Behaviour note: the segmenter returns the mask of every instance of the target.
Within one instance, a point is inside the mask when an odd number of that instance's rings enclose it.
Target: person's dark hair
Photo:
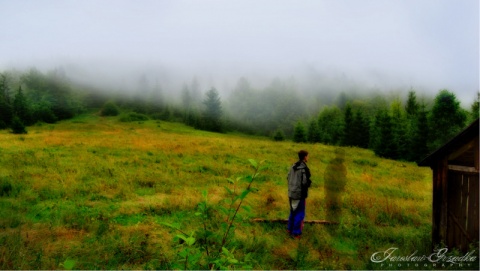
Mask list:
[[[302,161],[303,161],[306,156],[308,156],[308,152],[304,150],[300,150],[298,153],[299,160]]]

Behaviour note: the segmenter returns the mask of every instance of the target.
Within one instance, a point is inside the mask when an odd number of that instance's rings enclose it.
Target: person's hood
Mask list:
[[[293,169],[296,170],[302,169],[306,168],[306,165],[304,161],[299,161],[297,162],[293,165]]]

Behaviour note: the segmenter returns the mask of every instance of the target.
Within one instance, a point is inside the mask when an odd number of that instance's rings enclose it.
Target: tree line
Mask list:
[[[98,110],[101,115],[117,115],[124,111],[130,111],[148,118],[172,121],[179,121],[198,129],[220,132],[236,131],[251,134],[270,136],[276,140],[290,139],[297,142],[321,143],[330,145],[351,146],[372,149],[377,155],[387,158],[412,161],[417,161],[442,144],[478,117],[478,95],[468,110],[462,108],[454,93],[442,89],[433,100],[418,99],[415,90],[410,90],[405,101],[400,96],[390,100],[381,94],[357,96],[340,92],[335,99],[324,96],[317,97],[299,92],[294,81],[275,79],[264,89],[254,89],[246,78],[240,78],[236,86],[227,96],[222,98],[216,88],[212,87],[203,93],[198,82],[195,78],[189,83],[185,83],[180,91],[178,102],[171,98],[170,92],[165,91],[158,85],[149,88],[145,77],[141,77],[136,91],[125,93],[109,92],[71,82],[61,68],[43,74],[34,68],[26,72],[0,72],[0,129],[10,129],[15,133],[26,133],[26,126],[41,122],[50,123],[71,118],[89,110]]]
[[[60,120],[69,119],[80,113],[84,110],[82,102],[78,92],[73,91],[72,86],[64,74],[58,70],[53,71],[48,74],[44,74],[34,69],[32,69],[26,73],[0,73],[0,129],[12,128],[14,133],[26,133],[25,126],[33,125],[38,122],[53,123]]]
[[[429,153],[438,148],[479,117],[479,102],[480,94],[477,94],[477,99],[471,104],[470,111],[462,108],[454,93],[444,89],[438,92],[430,106],[424,101],[418,102],[415,90],[409,90],[406,104],[402,104],[401,100],[394,100],[390,104],[384,103],[372,108],[372,105],[356,102],[348,102],[343,109],[336,106],[327,106],[316,116],[312,117],[309,121],[299,121],[295,124],[293,140],[297,142],[322,143],[324,144],[367,148],[372,150],[379,156],[398,160],[419,161]]]

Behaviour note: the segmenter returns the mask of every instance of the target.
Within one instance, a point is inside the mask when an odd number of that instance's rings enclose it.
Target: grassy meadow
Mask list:
[[[206,190],[209,204],[222,204],[227,195],[226,186],[236,190],[247,185],[239,181],[234,188],[226,180],[253,174],[248,159],[265,160],[261,173],[252,184],[256,189],[245,198],[245,210],[241,209],[235,223],[235,234],[228,243],[236,259],[244,259],[248,253],[251,269],[383,269],[370,261],[372,253],[396,247],[406,256],[418,250],[420,254],[431,254],[431,172],[429,168],[419,168],[415,164],[377,158],[372,151],[356,148],[345,148],[348,184],[343,198],[342,219],[338,227],[306,223],[302,240],[291,239],[286,233],[286,225],[279,223],[252,223],[251,218],[287,218],[289,213],[286,179],[289,166],[297,160],[296,153],[301,149],[308,150],[313,183],[307,201],[307,219],[325,219],[323,177],[326,166],[334,157],[335,146],[275,142],[270,139],[236,134],[219,134],[195,130],[182,124],[151,120],[140,122],[120,122],[118,117],[100,117],[94,114],[86,114],[72,120],[29,127],[27,135],[15,135],[5,130],[0,131],[0,269],[174,269],[182,258],[178,256],[182,244],[174,236],[178,233],[161,223],[177,223],[186,234],[198,229],[202,223],[195,213]],[[200,264],[185,266],[194,269],[206,269]]]

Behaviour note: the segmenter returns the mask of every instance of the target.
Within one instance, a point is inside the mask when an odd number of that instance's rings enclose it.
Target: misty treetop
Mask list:
[[[218,132],[234,131],[271,137],[277,140],[291,139],[296,142],[304,142],[357,147],[372,149],[379,156],[395,159],[417,161],[444,143],[478,117],[479,92],[474,99],[469,109],[462,108],[454,93],[447,90],[440,90],[435,97],[418,99],[415,89],[410,89],[407,95],[388,95],[379,91],[368,94],[360,94],[347,90],[337,93],[336,99],[331,91],[317,93],[299,90],[294,79],[282,80],[277,78],[264,88],[256,88],[243,76],[231,91],[226,90],[218,91],[213,85],[203,93],[198,79],[194,78],[179,89],[179,100],[167,94],[176,90],[162,90],[161,81],[152,85],[145,76],[139,78],[136,92],[128,93],[103,90],[71,82],[61,68],[43,74],[34,68],[25,72],[7,71],[0,73],[0,130],[9,128],[15,133],[26,133],[25,127],[40,122],[50,123],[74,117],[81,113],[92,110],[103,116],[115,116],[127,111],[147,115],[151,118],[170,121],[179,121],[196,128]]]
[[[447,90],[441,90],[435,98],[434,104],[431,110],[431,116],[428,124],[431,128],[432,143],[432,147],[435,147],[442,143],[447,141],[453,137],[460,130],[464,128],[467,118],[467,114],[460,106],[460,102],[456,99],[455,95]]]
[[[221,120],[222,114],[222,109],[221,100],[218,92],[215,88],[211,88],[206,94],[206,97],[203,103],[205,107],[203,114],[203,128],[210,131],[218,132],[222,132],[222,124]]]
[[[0,89],[0,110],[2,117],[0,125],[3,128],[8,128],[15,119],[17,127],[20,124],[28,126],[38,122],[53,123],[57,121],[71,118],[84,111],[84,104],[81,92],[77,92],[72,89],[73,85],[61,70],[55,70],[44,74],[34,68],[25,73],[11,72],[6,72],[1,74]]]
[[[228,104],[228,111],[232,121],[241,125],[241,127],[249,127],[254,133],[269,136],[279,129],[285,132],[285,135],[291,138],[293,135],[293,125],[300,119],[308,117],[308,108],[310,103],[296,88],[294,83],[289,81],[285,82],[277,78],[272,81],[270,85],[263,89],[257,89],[253,88],[246,78],[241,78],[232,92]]]

